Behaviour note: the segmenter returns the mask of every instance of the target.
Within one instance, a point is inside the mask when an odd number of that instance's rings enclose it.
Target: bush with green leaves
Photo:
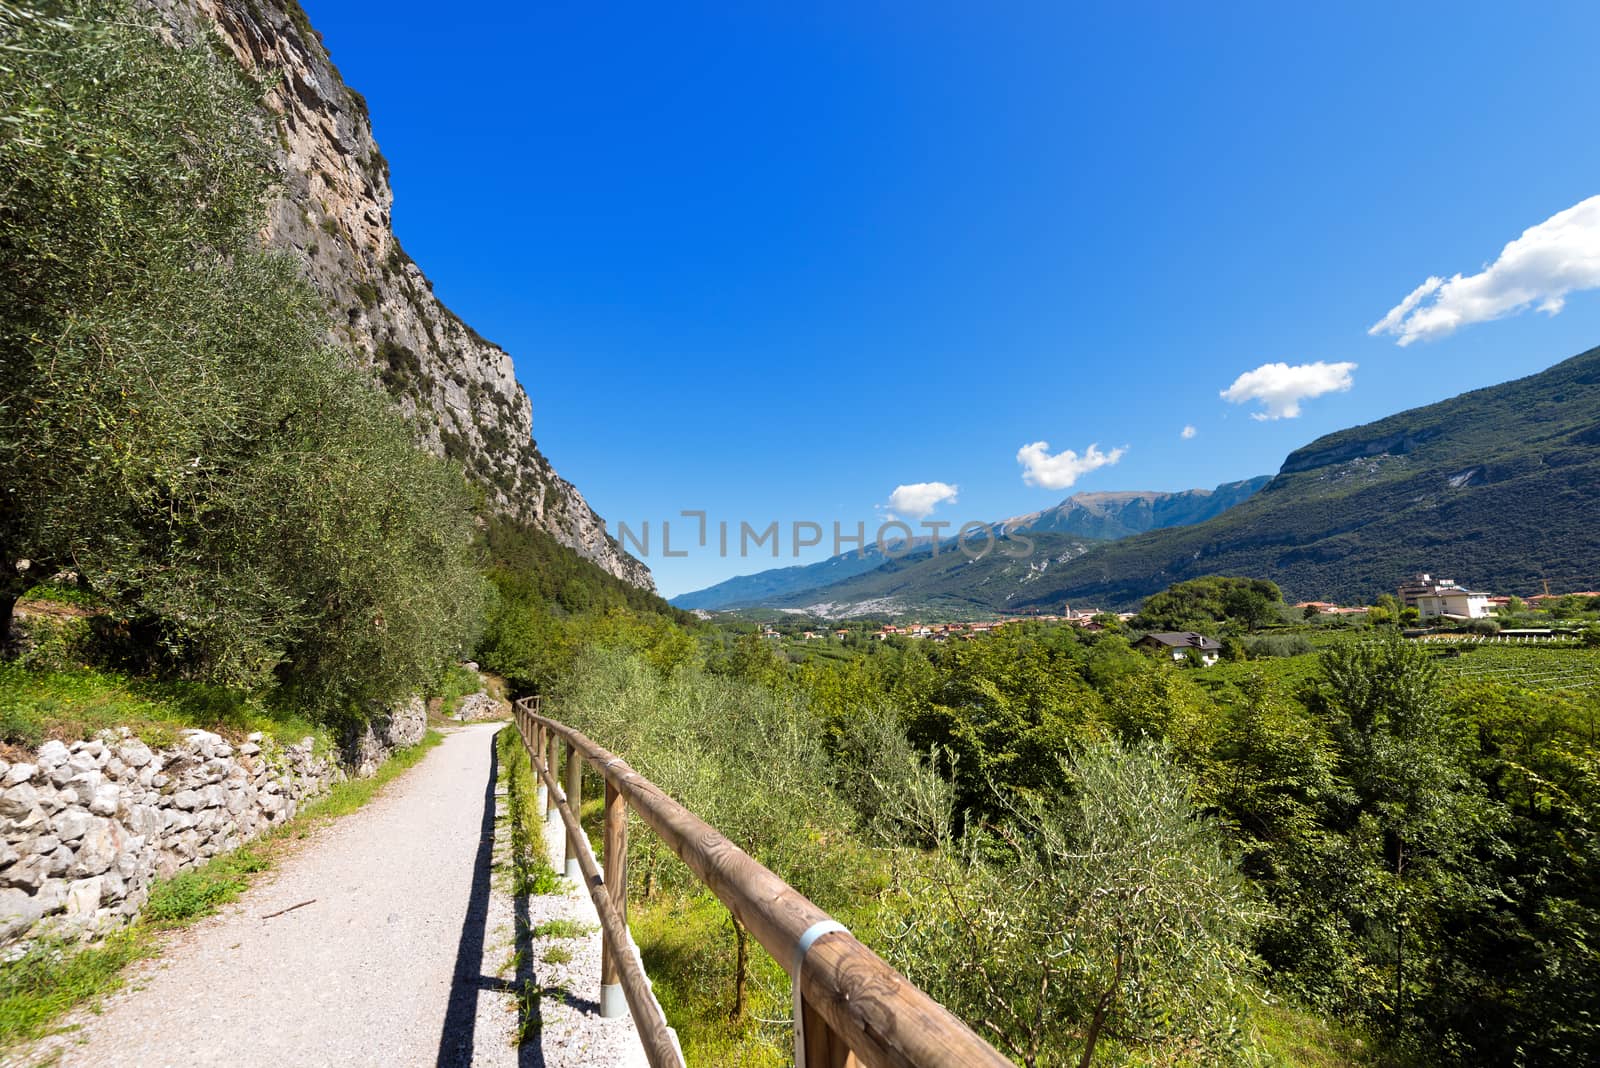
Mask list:
[[[1276,657],[1289,657],[1302,655],[1313,652],[1314,648],[1308,638],[1300,634],[1261,634],[1243,638],[1243,646],[1249,658]]]
[[[844,852],[818,849],[819,840],[841,839],[853,821],[846,807],[825,787],[833,776],[822,733],[807,708],[790,696],[734,678],[708,675],[694,668],[660,670],[645,654],[614,647],[592,646],[579,654],[553,705],[554,713],[626,759],[636,770],[823,907],[845,899]],[[663,884],[685,889],[694,886],[691,875],[652,834],[637,844],[636,876],[647,890]],[[751,947],[746,929],[733,920],[738,955],[730,1015],[738,1019],[746,1009]]]
[[[1022,1065],[1113,1063],[1227,1062],[1241,1058],[1253,969],[1249,937],[1265,913],[1249,885],[1231,866],[1218,828],[1197,818],[1189,800],[1194,784],[1159,743],[1145,741],[1125,747],[1114,742],[1084,747],[1063,762],[1063,777],[1073,785],[1060,799],[1015,798],[1005,819],[968,833],[902,901],[903,920],[888,955],[912,979],[963,1018],[983,1021],[991,1039]]]
[[[280,682],[285,696],[331,719],[356,715],[432,680],[441,662],[468,648],[481,585],[470,552],[471,498],[460,472],[427,456],[387,400],[325,340],[325,310],[288,256],[264,252],[257,237],[274,173],[259,94],[235,64],[203,46],[173,47],[130,6],[103,0],[74,0],[45,9],[7,2],[0,6],[0,165],[7,191],[0,201],[0,489],[0,616],[7,622],[16,596],[40,578],[70,567],[128,623],[128,634],[166,668],[240,686]]]
[[[1212,632],[1223,623],[1253,631],[1277,619],[1283,600],[1281,590],[1272,581],[1242,577],[1212,575],[1174,584],[1167,589],[1146,599],[1133,623],[1137,627],[1151,631],[1189,631]]]

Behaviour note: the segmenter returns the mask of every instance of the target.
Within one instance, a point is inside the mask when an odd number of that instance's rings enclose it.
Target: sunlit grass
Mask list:
[[[237,739],[258,730],[288,745],[310,736],[325,739],[327,734],[306,717],[274,711],[256,696],[224,687],[193,682],[135,679],[89,668],[61,671],[33,671],[13,663],[0,664],[0,741],[33,749],[50,738],[72,741],[93,737],[98,731],[125,727],[155,748],[174,743],[184,728],[200,728]]]

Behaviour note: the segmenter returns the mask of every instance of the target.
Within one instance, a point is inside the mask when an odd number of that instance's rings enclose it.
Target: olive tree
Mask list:
[[[845,805],[830,791],[831,764],[814,716],[790,695],[740,679],[688,669],[662,674],[644,655],[598,647],[580,655],[558,701],[561,715],[610,750],[623,755],[638,771],[757,860],[823,907],[840,898],[845,834],[852,821]],[[647,891],[665,882],[687,889],[694,880],[654,835],[643,835],[634,847]],[[747,1010],[752,951],[749,934],[737,918],[731,918],[736,948],[729,1015],[738,1020]]]
[[[1159,1060],[1183,1054],[1218,1061],[1239,1051],[1253,961],[1247,946],[1263,910],[1229,863],[1214,827],[1197,818],[1190,805],[1191,780],[1158,743],[1088,745],[1062,764],[1070,789],[1063,798],[1013,801],[1006,819],[968,833],[961,849],[946,855],[908,895],[890,957],[917,983],[1025,1065],[1090,1064],[1108,1043]]]
[[[130,622],[139,644],[177,670],[232,684],[282,683],[304,708],[331,717],[351,715],[429,681],[441,660],[464,649],[480,589],[469,547],[471,497],[460,474],[419,452],[411,431],[370,383],[326,343],[326,311],[288,258],[263,251],[258,236],[274,169],[258,95],[236,65],[205,47],[173,47],[124,3],[76,0],[42,9],[0,0],[0,515],[0,622],[8,630],[14,600],[31,584],[60,570],[74,570]]]

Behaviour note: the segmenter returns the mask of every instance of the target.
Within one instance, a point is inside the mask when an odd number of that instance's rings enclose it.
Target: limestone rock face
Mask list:
[[[532,403],[515,378],[510,355],[478,335],[435,297],[430,283],[391,232],[389,167],[374,141],[364,98],[345,85],[297,0],[139,0],[160,14],[176,36],[189,40],[214,32],[247,70],[270,86],[267,105],[280,148],[283,182],[264,232],[269,243],[298,257],[308,278],[325,297],[334,323],[331,341],[366,363],[418,429],[420,439],[434,452],[460,460],[481,484],[497,511],[540,527],[611,574],[642,588],[655,588],[648,567],[622,550],[576,488],[557,474],[532,439]]]

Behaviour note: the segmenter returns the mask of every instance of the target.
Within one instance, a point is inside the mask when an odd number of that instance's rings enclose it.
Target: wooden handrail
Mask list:
[[[953,1068],[958,1065],[1000,1068],[1011,1062],[792,887],[607,750],[574,729],[538,713],[536,698],[517,701],[517,722],[525,740],[541,732],[563,738],[605,779],[609,802],[613,791],[686,865],[791,976],[798,979],[795,1020],[797,1056],[803,1068],[837,1068],[853,1064],[881,1068]],[[611,871],[611,821],[622,806],[607,803],[607,870]],[[620,878],[607,897],[625,901],[625,884]],[[582,834],[575,817],[568,821],[569,834]],[[607,937],[610,945],[625,947],[628,942]],[[594,894],[594,874],[584,869]],[[549,790],[558,788],[550,775]]]
[[[554,751],[554,734],[547,749],[537,743],[536,734],[525,722],[528,713],[517,703],[517,727],[532,764],[547,789],[553,812],[558,812],[566,825],[569,853],[574,853],[600,920],[606,948],[606,966],[610,982],[619,984],[651,1068],[685,1068],[681,1053],[668,1028],[637,955],[628,950],[630,943],[624,915],[615,904],[617,895],[601,875],[579,821],[578,813],[558,784],[552,769],[545,766],[546,753]],[[602,989],[602,1006],[609,999]]]

